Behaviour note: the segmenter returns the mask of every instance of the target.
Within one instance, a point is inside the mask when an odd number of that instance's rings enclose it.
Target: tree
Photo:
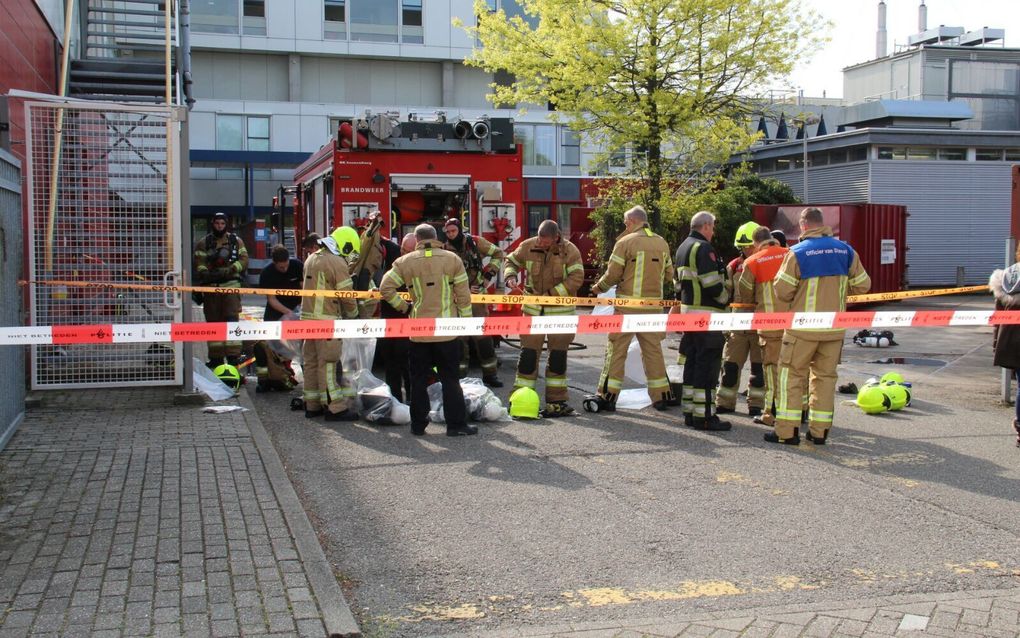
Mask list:
[[[465,63],[492,72],[510,73],[513,82],[494,85],[489,99],[495,104],[553,104],[553,117],[583,134],[610,155],[626,152],[632,159],[631,172],[644,186],[636,195],[648,211],[653,228],[660,231],[663,201],[680,193],[710,189],[718,170],[734,153],[748,147],[755,138],[744,122],[755,107],[757,94],[789,72],[797,60],[820,41],[815,35],[821,23],[816,13],[801,8],[799,0],[518,0],[531,20],[490,11],[483,0],[476,0],[477,27],[466,27],[482,44]]]

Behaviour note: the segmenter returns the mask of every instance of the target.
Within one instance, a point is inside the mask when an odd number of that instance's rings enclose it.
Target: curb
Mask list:
[[[293,535],[297,549],[322,614],[327,634],[330,638],[356,638],[362,635],[360,630],[308,518],[299,500],[270,437],[264,428],[248,392],[244,390],[238,394],[239,403],[246,409],[244,416],[281,507],[287,524]]]

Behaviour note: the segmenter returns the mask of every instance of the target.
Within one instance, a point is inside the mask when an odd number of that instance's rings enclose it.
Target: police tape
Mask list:
[[[275,322],[245,321],[235,322],[72,325],[0,328],[0,345],[49,345],[322,339],[454,337],[481,335],[573,334],[604,334],[650,332],[687,332],[794,329],[800,330],[853,329],[954,326],[981,326],[1020,324],[1020,311],[970,311],[933,310],[929,311],[882,311],[810,313],[690,313],[686,314],[640,313],[636,314],[460,318],[336,320],[304,320]]]
[[[240,294],[287,297],[325,297],[333,299],[382,300],[378,291],[270,289],[238,287],[137,284],[51,280],[47,281],[30,281],[20,280],[19,285],[38,285],[54,287],[71,287],[98,290],[125,290],[180,294],[196,292],[207,294]],[[521,294],[500,294],[484,293],[471,295],[471,302],[477,304],[579,306],[590,307],[599,306],[669,308],[681,305],[679,301],[601,297],[550,296]],[[971,286],[966,287],[863,294],[848,297],[847,303],[867,303],[956,294],[987,292],[987,286]],[[732,304],[731,308],[752,308],[753,304]],[[404,299],[410,301],[408,293],[400,293]]]

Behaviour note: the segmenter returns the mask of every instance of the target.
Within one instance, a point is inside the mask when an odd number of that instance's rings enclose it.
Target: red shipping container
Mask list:
[[[872,280],[871,292],[877,293],[901,291],[907,284],[906,261],[906,219],[908,214],[904,205],[867,204],[810,204],[822,210],[826,225],[831,227],[836,237],[850,244],[859,255],[862,263]],[[758,223],[784,232],[791,246],[798,240],[800,233],[798,221],[801,210],[810,205],[754,205],[752,209],[753,219]]]

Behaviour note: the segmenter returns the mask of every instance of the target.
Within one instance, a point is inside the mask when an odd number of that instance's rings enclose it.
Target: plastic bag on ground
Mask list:
[[[652,403],[646,389],[640,388],[635,389],[626,389],[621,391],[618,396],[616,404],[616,409],[625,409],[638,410],[651,405]]]
[[[367,369],[363,369],[353,374],[351,378],[351,385],[356,394],[355,406],[362,419],[370,423],[381,425],[404,425],[410,423],[410,417],[409,406],[402,404],[394,398],[387,384],[376,377]]]
[[[599,305],[592,308],[591,315],[610,315],[614,314],[614,307],[609,305]],[[608,291],[597,295],[598,298],[616,298],[616,286],[612,286]]]
[[[193,382],[195,389],[201,392],[214,401],[219,401],[231,398],[235,396],[235,392],[225,384],[201,361],[197,358],[193,358]]]
[[[483,422],[512,422],[506,408],[491,390],[485,386],[481,379],[475,378],[464,378],[460,382],[465,401],[468,420]],[[442,395],[442,384],[437,382],[427,388],[431,409],[429,416],[430,421],[434,423],[445,423]]]
[[[342,340],[342,352],[341,356],[342,370],[347,374],[351,375],[363,370],[371,370],[375,356],[376,342],[376,338],[360,338],[358,339],[346,338]]]

